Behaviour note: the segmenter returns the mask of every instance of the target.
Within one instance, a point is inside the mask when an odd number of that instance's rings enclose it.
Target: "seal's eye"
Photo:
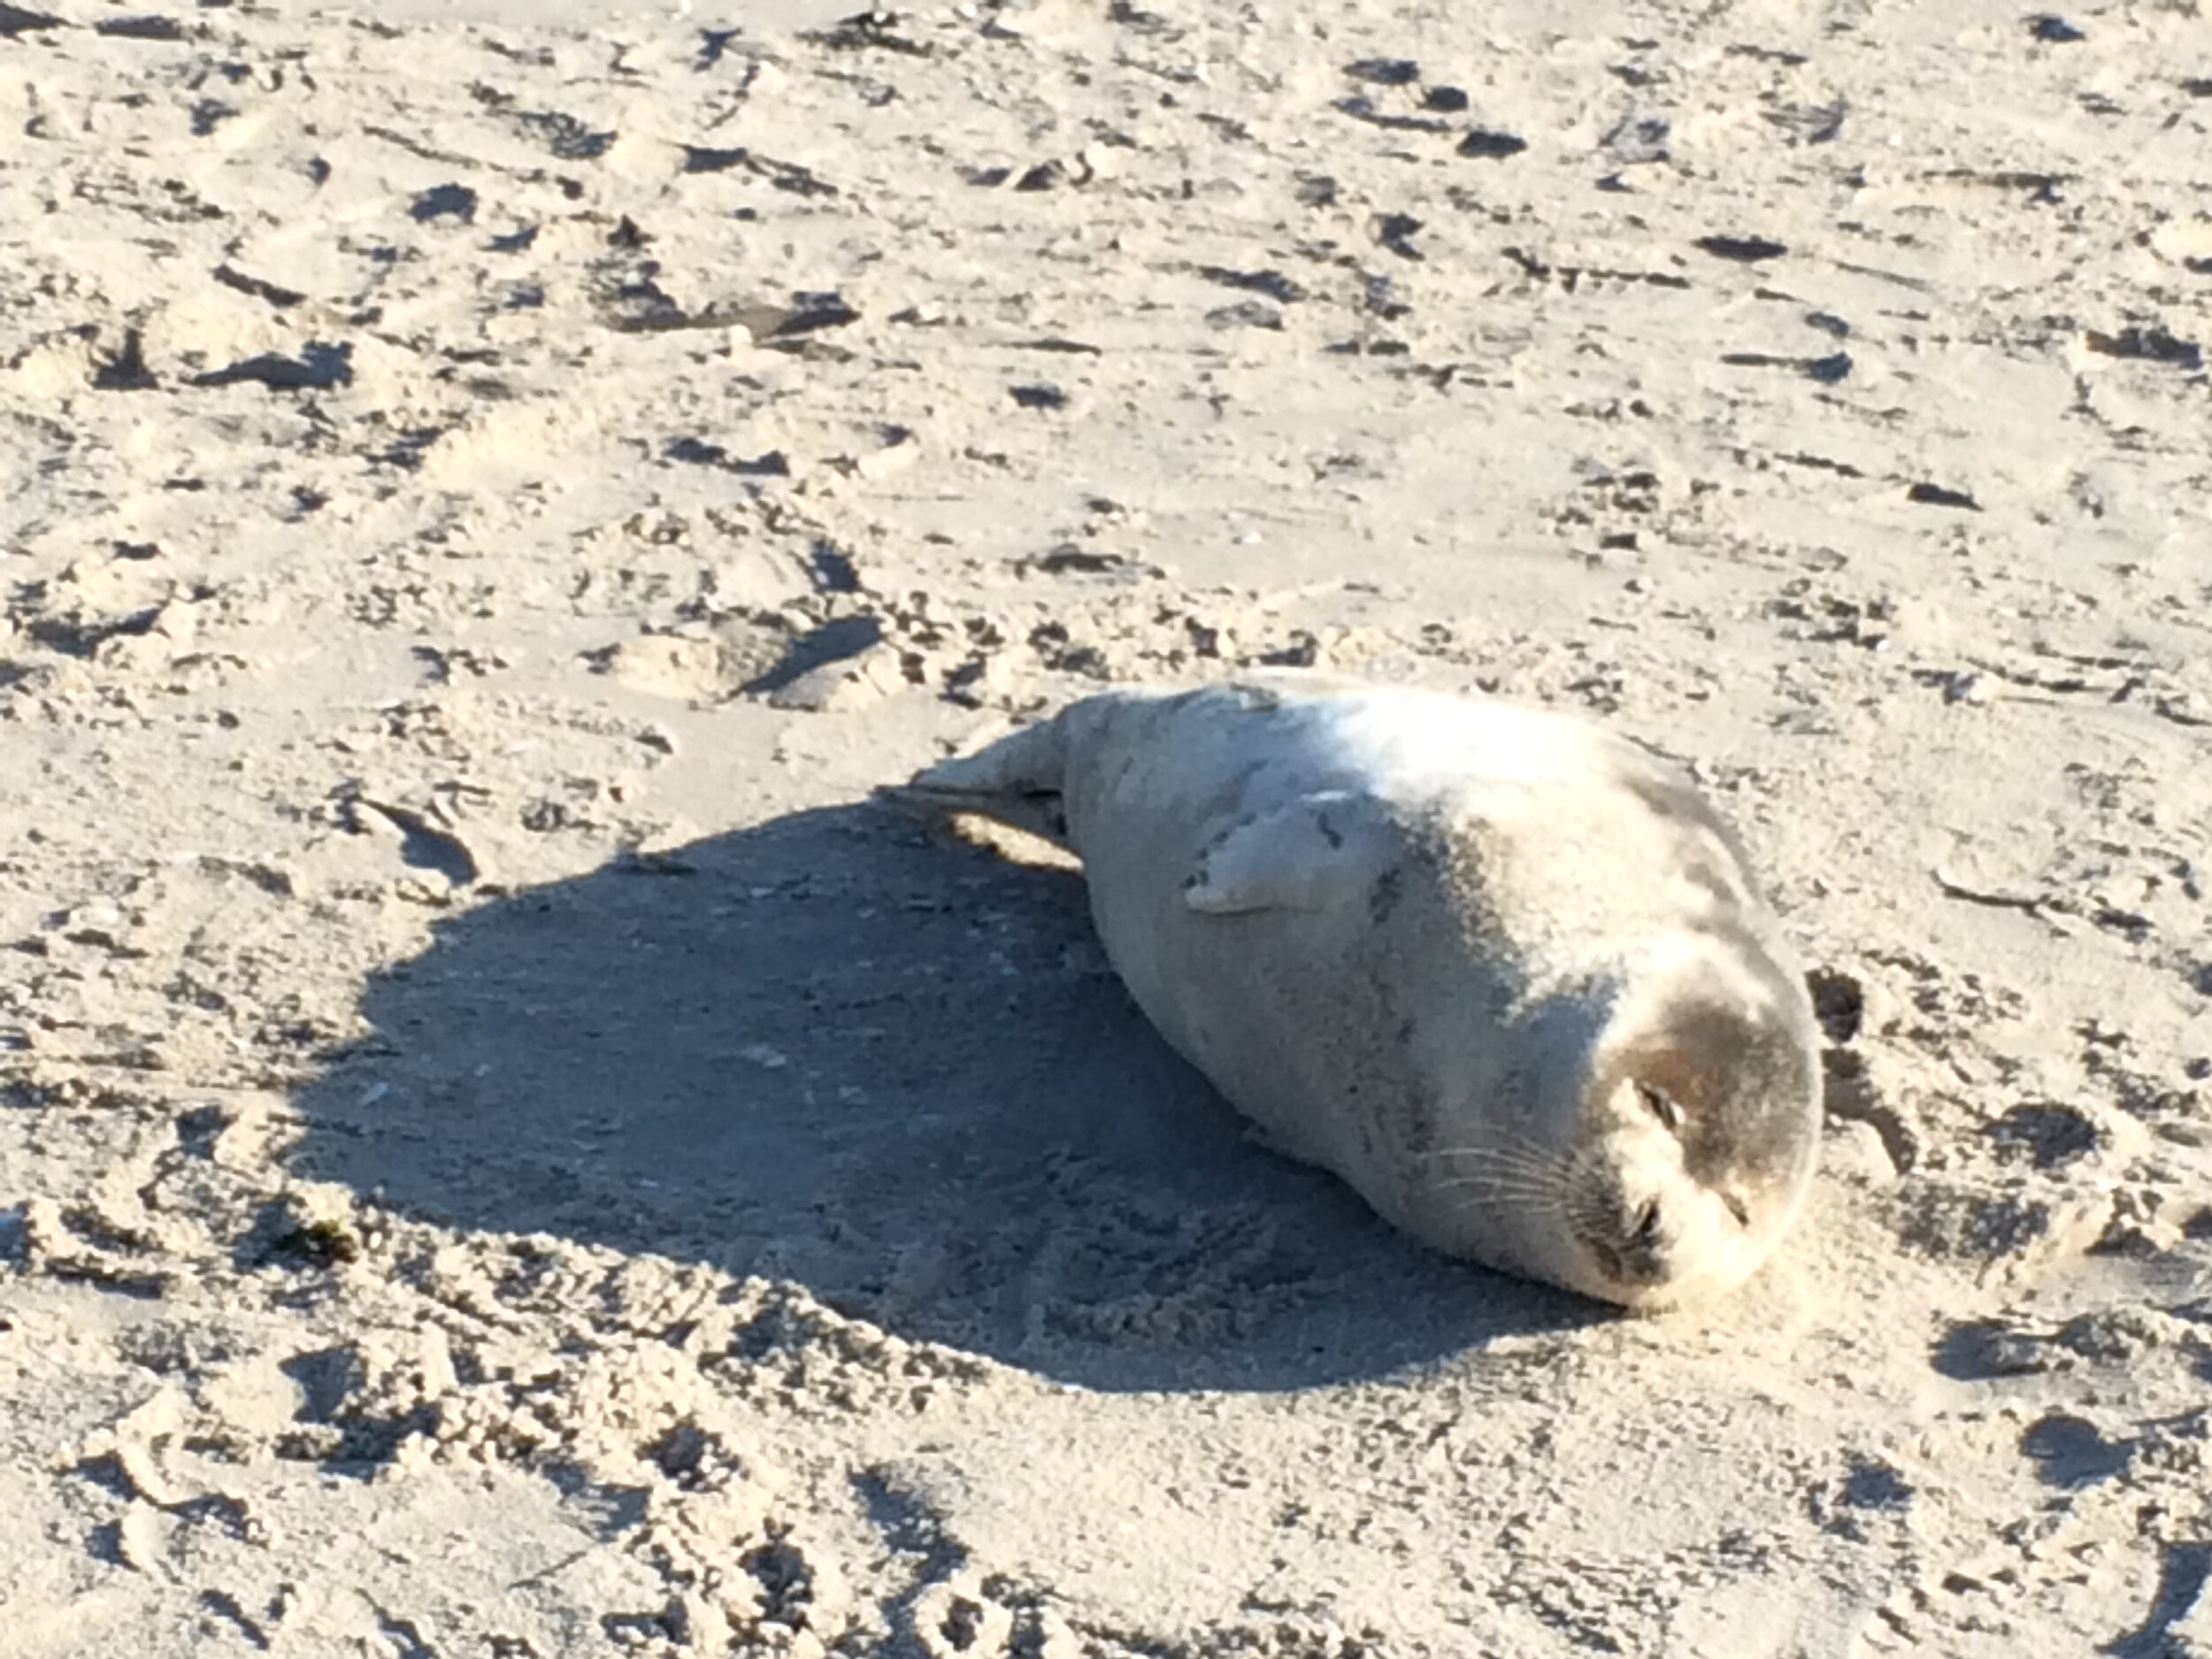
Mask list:
[[[1663,1091],[1651,1085],[1639,1081],[1635,1086],[1640,1100],[1671,1133],[1678,1132],[1683,1123],[1683,1115],[1678,1103]]]

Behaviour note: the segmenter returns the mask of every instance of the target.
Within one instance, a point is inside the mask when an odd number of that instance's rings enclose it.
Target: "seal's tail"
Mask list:
[[[961,814],[976,814],[1065,846],[1067,828],[1062,799],[1066,756],[1066,733],[1062,718],[1056,717],[1018,729],[971,755],[948,758],[917,773],[906,785],[880,787],[876,795],[929,820]]]

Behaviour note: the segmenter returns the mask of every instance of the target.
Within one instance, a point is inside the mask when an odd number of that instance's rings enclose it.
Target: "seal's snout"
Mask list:
[[[1610,1207],[1601,1225],[1584,1229],[1581,1240],[1609,1279],[1627,1288],[1645,1289],[1666,1283],[1674,1275],[1671,1262],[1673,1240],[1668,1211],[1662,1200],[1655,1196]]]

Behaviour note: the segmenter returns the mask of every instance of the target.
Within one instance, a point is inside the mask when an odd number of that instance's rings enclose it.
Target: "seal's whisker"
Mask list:
[[[1483,1156],[1494,1157],[1517,1157],[1548,1166],[1564,1167],[1582,1154],[1579,1148],[1562,1149],[1542,1143],[1528,1133],[1506,1125],[1499,1125],[1491,1133],[1491,1137],[1479,1149]]]
[[[1523,1199],[1526,1202],[1558,1208],[1564,1194],[1555,1186],[1525,1186],[1516,1181],[1489,1181],[1470,1175],[1452,1181],[1437,1181],[1437,1193],[1471,1193],[1500,1199]]]
[[[1472,1194],[1461,1198],[1455,1203],[1455,1212],[1463,1213],[1485,1209],[1499,1213],[1541,1216],[1555,1212],[1555,1207],[1548,1198],[1515,1194]]]
[[[1442,1174],[1433,1180],[1424,1183],[1440,1190],[1448,1190],[1456,1186],[1479,1184],[1499,1185],[1512,1184],[1534,1191],[1558,1192],[1565,1190],[1569,1184],[1562,1171],[1502,1166],[1486,1169],[1470,1169]]]
[[[1493,1148],[1470,1148],[1452,1155],[1454,1167],[1481,1171],[1504,1171],[1547,1179],[1557,1179],[1566,1175],[1571,1168],[1566,1161],[1555,1157],[1536,1158],[1523,1153]]]
[[[1448,1190],[1457,1187],[1479,1185],[1513,1186],[1532,1191],[1556,1192],[1567,1190],[1564,1183],[1546,1172],[1502,1171],[1472,1171],[1444,1177],[1430,1184],[1437,1190]]]
[[[1436,1160],[1481,1159],[1486,1164],[1505,1164],[1521,1168],[1551,1170],[1563,1168],[1566,1161],[1562,1156],[1530,1143],[1524,1145],[1486,1145],[1434,1148],[1425,1156]]]
[[[1555,1164],[1561,1161],[1561,1155],[1540,1148],[1532,1143],[1517,1144],[1508,1143],[1474,1144],[1463,1147],[1433,1148],[1426,1156],[1438,1158],[1459,1158],[1469,1157],[1498,1158],[1510,1157],[1534,1163]]]

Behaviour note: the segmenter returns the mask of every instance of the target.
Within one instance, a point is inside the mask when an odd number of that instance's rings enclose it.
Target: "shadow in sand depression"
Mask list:
[[[1334,1179],[1252,1147],[1233,1112],[1153,1032],[1115,979],[1090,929],[1080,878],[933,845],[895,813],[872,805],[803,812],[691,845],[672,858],[623,864],[501,898],[442,923],[429,950],[377,976],[364,995],[374,1035],[306,1090],[296,1168],[468,1229],[557,1235],[799,1281],[826,1302],[908,1337],[943,1341],[1092,1387],[1289,1388],[1386,1372],[1512,1333],[1572,1325],[1606,1316],[1592,1303],[1450,1263],[1403,1240]]]

